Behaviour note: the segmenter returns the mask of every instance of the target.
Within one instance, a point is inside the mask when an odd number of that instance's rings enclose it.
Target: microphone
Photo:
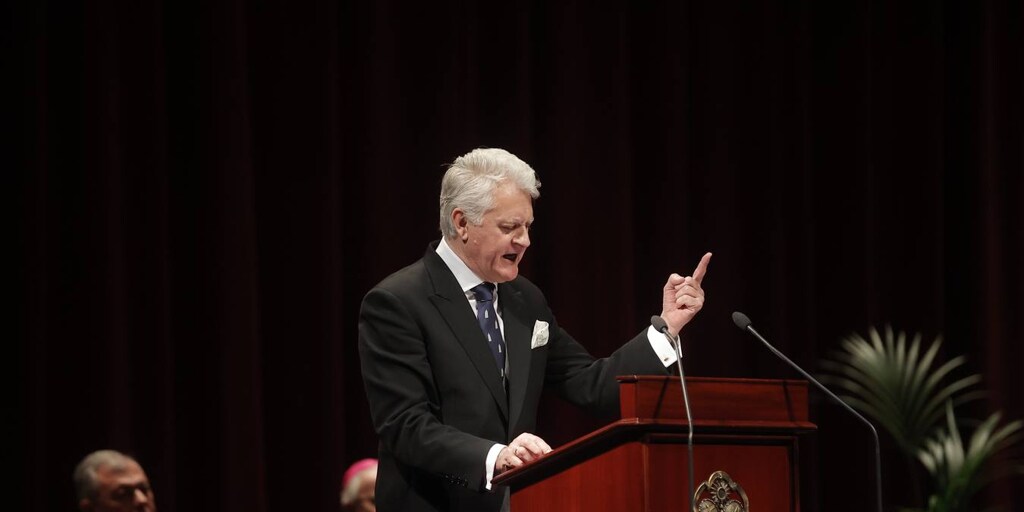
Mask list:
[[[875,448],[875,466],[877,511],[882,512],[882,486],[880,460],[880,444],[878,435],[874,426],[865,418],[805,371],[774,347],[752,327],[750,318],[742,313],[737,311],[732,313],[732,318],[734,322],[741,330],[749,332],[759,340],[773,353],[795,369],[822,391],[861,421],[869,428],[874,438]]]
[[[688,426],[688,452],[689,502],[690,506],[689,510],[695,510],[694,503],[694,479],[693,475],[694,471],[693,444],[693,423],[685,380],[685,377],[682,364],[681,342],[678,336],[673,336],[669,333],[669,329],[664,319],[658,315],[651,316],[651,323],[654,328],[662,333],[672,342],[677,358],[677,367],[680,378],[681,386]]]

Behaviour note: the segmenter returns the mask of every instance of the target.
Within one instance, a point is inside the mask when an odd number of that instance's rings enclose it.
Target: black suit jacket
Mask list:
[[[365,296],[360,312],[359,345],[363,378],[373,420],[380,439],[376,503],[380,512],[463,510],[470,511],[498,511],[502,503],[503,489],[485,490],[485,457],[495,443],[507,444],[522,432],[534,432],[538,402],[543,388],[551,389],[567,400],[597,414],[616,418],[619,404],[617,374],[668,374],[649,344],[645,330],[606,359],[595,359],[557,324],[542,292],[523,276],[498,286],[508,360],[507,393],[478,322],[457,280],[435,250],[438,242],[433,242],[422,260],[387,277]],[[531,339],[537,320],[549,323],[549,340],[545,346],[531,349]]]

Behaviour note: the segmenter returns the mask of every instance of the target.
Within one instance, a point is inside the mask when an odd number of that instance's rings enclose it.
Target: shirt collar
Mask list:
[[[468,293],[474,287],[485,280],[479,278],[451,248],[447,243],[446,239],[442,238],[436,250],[436,252],[446,264],[457,280],[464,293]]]

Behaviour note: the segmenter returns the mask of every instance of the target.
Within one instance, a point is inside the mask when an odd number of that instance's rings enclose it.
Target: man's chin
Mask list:
[[[500,281],[498,282],[507,282],[515,279],[518,275],[518,266],[514,266],[509,268],[504,268],[499,271]]]

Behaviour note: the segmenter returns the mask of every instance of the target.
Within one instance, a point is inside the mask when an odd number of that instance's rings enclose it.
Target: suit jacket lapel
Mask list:
[[[509,373],[508,378],[510,417],[509,428],[514,430],[522,410],[527,387],[527,381],[530,375],[532,322],[519,291],[507,285],[499,285],[499,300],[502,310],[502,319],[504,326],[504,333],[509,359]]]
[[[448,325],[463,348],[497,403],[505,421],[509,419],[508,402],[495,361],[482,331],[468,304],[467,300],[457,281],[441,258],[432,250],[428,250],[424,261],[435,291],[429,298]]]

